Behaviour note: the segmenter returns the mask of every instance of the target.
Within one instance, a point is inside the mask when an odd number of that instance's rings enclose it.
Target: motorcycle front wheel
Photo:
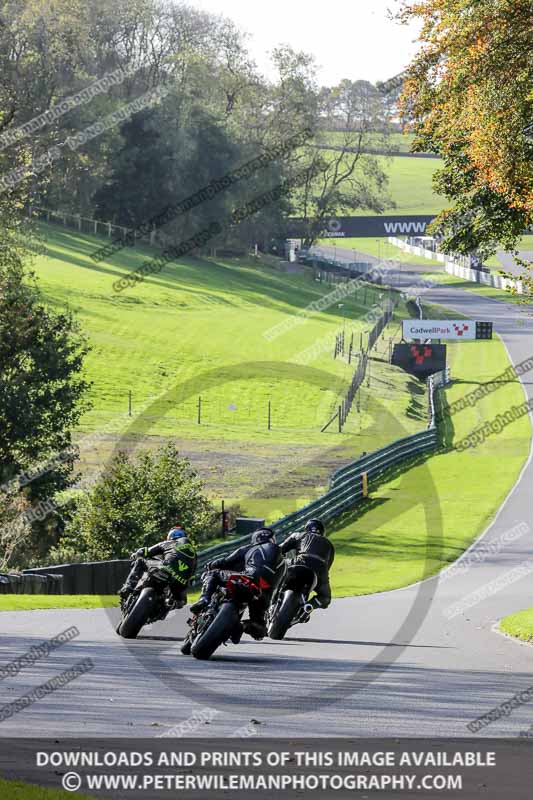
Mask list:
[[[145,588],[141,592],[137,601],[127,616],[122,621],[116,631],[124,638],[136,638],[142,628],[150,618],[153,612],[154,605],[157,599],[155,591],[150,588]]]

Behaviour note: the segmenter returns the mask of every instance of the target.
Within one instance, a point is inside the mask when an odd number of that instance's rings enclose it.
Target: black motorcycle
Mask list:
[[[162,567],[162,562],[155,558],[150,566],[145,562],[145,571],[131,593],[121,599],[121,609],[122,617],[116,629],[117,633],[124,638],[132,639],[136,637],[145,625],[164,620],[170,611],[181,607],[174,599],[170,586],[171,575]]]
[[[285,577],[280,583],[278,588],[273,597],[267,616],[267,623],[268,635],[271,639],[278,640],[283,639],[289,628],[297,624],[308,622],[313,608],[312,604],[308,602],[309,595],[315,589],[317,582],[317,576],[313,569],[299,562],[294,562],[288,565]]]
[[[189,621],[190,629],[181,648],[182,655],[192,655],[196,658],[202,660],[209,659],[221,644],[226,644],[229,640],[238,645],[244,631],[241,619],[249,603],[259,598],[261,594],[261,590],[251,577],[244,574],[230,574],[224,585],[217,588],[208,607],[198,615],[192,617]]]

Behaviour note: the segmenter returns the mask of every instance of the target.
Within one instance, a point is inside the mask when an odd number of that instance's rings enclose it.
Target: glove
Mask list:
[[[131,560],[134,560],[143,556],[144,554],[144,548],[139,548],[136,552],[132,553],[130,557]]]

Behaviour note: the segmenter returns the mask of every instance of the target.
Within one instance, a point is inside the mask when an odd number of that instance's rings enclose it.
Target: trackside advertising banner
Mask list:
[[[403,339],[438,339],[461,340],[476,340],[476,326],[475,321],[467,320],[415,320],[412,319],[403,321]]]
[[[435,217],[430,215],[382,215],[374,216],[346,217],[342,216],[330,218],[324,221],[324,228],[321,234],[322,238],[380,237],[406,235],[415,236],[424,236],[428,226]],[[289,228],[288,235],[297,237],[301,236],[306,224],[302,218],[291,218],[289,222]]]

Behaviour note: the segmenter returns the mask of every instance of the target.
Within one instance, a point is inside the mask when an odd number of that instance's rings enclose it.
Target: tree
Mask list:
[[[4,571],[10,566],[14,556],[22,545],[30,538],[30,526],[25,516],[30,508],[29,504],[23,495],[17,495],[0,497],[0,571]]]
[[[157,113],[151,109],[140,112],[122,126],[123,143],[115,159],[112,177],[95,193],[94,200],[96,216],[125,226],[134,227],[147,220],[175,199],[176,188],[172,180],[173,152],[165,141],[158,123]]]
[[[54,559],[88,557],[97,559],[126,558],[139,547],[160,541],[172,526],[178,523],[182,524],[194,540],[203,541],[213,534],[215,511],[204,493],[201,481],[187,459],[182,457],[171,444],[153,453],[142,449],[134,460],[123,451],[117,454],[89,493],[80,497],[75,510],[57,549],[51,552]]]
[[[531,170],[532,141],[526,132],[531,120],[531,93],[530,25],[531,5],[529,0],[428,0],[413,2],[405,2],[399,18],[421,20],[423,25],[420,37],[422,47],[407,71],[401,103],[403,117],[416,135],[413,150],[435,152],[444,159],[444,167],[435,173],[434,187],[451,201],[453,206],[440,214],[433,228],[444,235],[442,246],[443,251],[468,253],[477,249],[482,256],[492,255],[499,243],[509,251],[532,221],[533,181]]]
[[[303,244],[307,247],[313,244],[327,226],[328,220],[339,215],[352,213],[356,209],[368,209],[379,213],[394,205],[387,193],[388,180],[381,161],[371,151],[377,150],[386,154],[391,151],[386,110],[380,92],[367,81],[352,82],[344,79],[338,87],[325,88],[320,92],[319,115],[320,126],[327,132],[317,133],[315,148],[308,148],[307,178],[301,190],[295,194],[294,210],[303,220]],[[336,143],[333,147],[328,140],[330,129],[338,129]]]
[[[0,483],[16,481],[26,487],[25,492],[30,499],[46,498],[69,485],[75,454],[72,444],[71,432],[88,406],[84,398],[89,385],[82,375],[83,363],[88,347],[71,312],[55,313],[45,306],[31,272],[26,268],[20,251],[8,228],[3,226],[0,244]],[[23,481],[19,480],[21,474],[27,475]]]

